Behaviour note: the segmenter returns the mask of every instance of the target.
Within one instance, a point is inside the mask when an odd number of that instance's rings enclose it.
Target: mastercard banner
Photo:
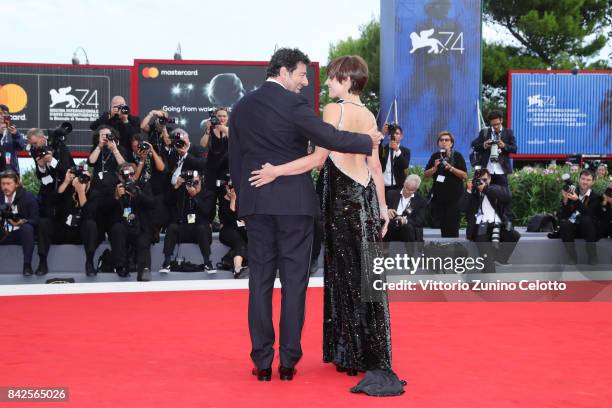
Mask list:
[[[216,107],[225,107],[231,109],[235,103],[247,93],[256,89],[265,81],[267,62],[247,62],[182,61],[136,60],[134,64],[138,91],[137,98],[138,111],[142,117],[152,110],[162,110],[168,112],[169,117],[177,122],[173,127],[181,127],[189,133],[192,143],[197,143],[206,127],[206,122]],[[318,63],[312,63],[307,72],[309,85],[301,90],[303,94],[315,109],[315,96],[317,91],[315,81],[319,74]]]
[[[11,121],[23,134],[30,128],[54,129],[64,122],[71,122],[74,131],[67,137],[67,143],[72,151],[88,151],[91,145],[91,134],[90,125],[104,112],[109,110],[110,100],[114,95],[123,95],[129,103],[130,91],[130,68],[112,68],[99,68],[57,65],[4,65],[0,62],[0,104],[7,105],[11,114]]]

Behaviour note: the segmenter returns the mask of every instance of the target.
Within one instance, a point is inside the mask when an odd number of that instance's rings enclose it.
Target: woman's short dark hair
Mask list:
[[[449,136],[451,140],[452,145],[454,148],[455,141],[454,136],[448,131],[443,131],[439,133],[437,139],[437,143],[439,143],[442,136]]]
[[[280,68],[285,67],[289,72],[293,72],[297,67],[298,63],[303,63],[307,65],[311,62],[307,55],[302,52],[298,49],[281,48],[276,51],[270,60],[266,72],[266,78],[275,77],[280,76]]]
[[[369,72],[368,74],[368,65],[362,57],[355,55],[350,55],[348,56],[338,57],[330,62],[327,67],[327,74],[330,79],[335,79],[340,82],[341,82],[348,78],[351,80],[351,86],[349,89],[349,93],[360,95],[367,84]]]
[[[146,140],[146,135],[144,135],[140,133],[136,133],[130,136],[130,145],[135,141],[142,142],[140,141]]]

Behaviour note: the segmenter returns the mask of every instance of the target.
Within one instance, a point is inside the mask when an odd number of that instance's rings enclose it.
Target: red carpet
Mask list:
[[[250,375],[249,342],[246,318],[247,291],[220,291],[137,293],[10,297],[0,298],[0,386],[69,386],[70,403],[5,403],[0,406],[105,407],[263,407],[271,406],[351,407],[605,407],[612,401],[612,303],[392,303],[394,368],[408,383],[404,397],[378,398],[350,394],[348,390],[359,379],[336,373],[332,367],[321,363],[322,289],[309,289],[306,324],[303,339],[304,354],[295,381],[286,384],[275,378],[269,383],[260,383]]]

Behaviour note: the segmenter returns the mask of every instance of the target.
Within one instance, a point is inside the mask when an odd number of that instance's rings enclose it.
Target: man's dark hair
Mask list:
[[[582,177],[583,175],[587,175],[591,177],[592,179],[596,179],[595,178],[594,172],[589,169],[583,169],[580,173],[580,175],[578,176]]]
[[[493,119],[498,119],[502,120],[503,118],[501,112],[497,111],[491,111],[488,115],[488,121],[495,120]]]
[[[280,76],[280,68],[285,67],[289,72],[293,72],[297,67],[298,63],[303,63],[307,65],[311,62],[307,55],[297,49],[282,48],[277,50],[271,58],[266,71],[266,78],[275,77]]]
[[[482,168],[480,171],[480,177],[485,176],[483,175],[487,175],[491,176],[491,175],[490,171],[486,168]]]
[[[1,112],[5,112],[9,113],[9,109],[7,105],[1,104],[0,105],[0,110]]]
[[[19,174],[12,169],[8,169],[1,172],[0,173],[0,180],[6,178],[12,179],[16,184],[20,184],[20,178]]]

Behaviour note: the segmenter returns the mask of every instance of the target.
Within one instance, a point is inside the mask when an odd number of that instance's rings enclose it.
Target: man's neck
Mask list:
[[[266,81],[273,82],[277,83],[285,89],[287,89],[285,85],[279,80],[279,77],[268,77],[266,80]]]

